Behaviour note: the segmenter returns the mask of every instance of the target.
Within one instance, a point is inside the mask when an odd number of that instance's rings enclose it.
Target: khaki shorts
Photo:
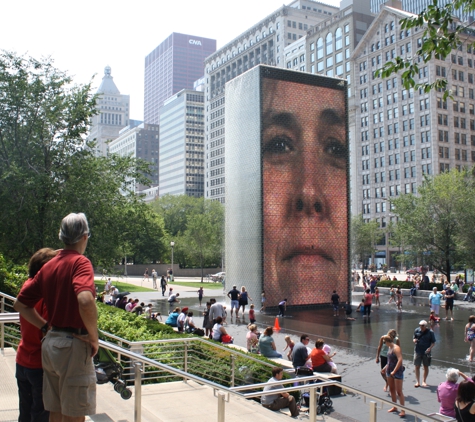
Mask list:
[[[45,409],[51,412],[57,412],[70,417],[77,417],[96,414],[96,377],[91,355],[91,349],[89,344],[73,337],[71,333],[55,331],[49,331],[42,343],[42,361],[44,373],[43,386],[43,398]]]
[[[417,355],[419,354],[414,353],[414,365],[420,367],[421,365],[425,367],[429,367],[431,362],[431,355],[429,354]]]

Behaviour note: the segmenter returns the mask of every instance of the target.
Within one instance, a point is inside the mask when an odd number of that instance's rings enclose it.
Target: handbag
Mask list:
[[[296,376],[310,376],[314,375],[313,370],[312,368],[309,368],[305,366],[301,367],[297,367],[295,372]]]

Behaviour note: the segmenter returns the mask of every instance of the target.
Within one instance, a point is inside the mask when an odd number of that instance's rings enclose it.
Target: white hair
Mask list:
[[[459,370],[458,370],[454,368],[448,368],[446,373],[446,377],[449,382],[457,382],[457,381],[459,377]]]
[[[69,245],[73,245],[79,241],[83,235],[89,233],[89,228],[88,224],[87,219],[84,213],[71,213],[62,219],[60,230],[59,233],[59,238],[64,244]]]

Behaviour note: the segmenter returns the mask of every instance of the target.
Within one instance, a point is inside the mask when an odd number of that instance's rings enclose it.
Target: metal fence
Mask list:
[[[211,388],[217,400],[217,422],[225,422],[225,404],[231,397],[254,398],[276,393],[308,390],[310,400],[308,413],[310,422],[316,421],[318,395],[323,387],[336,386],[361,396],[369,406],[368,421],[373,422],[377,421],[377,410],[385,405],[393,406],[392,402],[367,393],[336,381],[328,381],[320,375],[299,378],[299,383],[310,383],[303,385],[294,385],[295,379],[278,381],[278,384],[292,384],[291,386],[265,392],[260,389],[270,383],[255,383],[252,375],[255,368],[262,365],[269,368],[274,366],[248,355],[218,344],[212,344],[200,338],[188,338],[131,342],[108,333],[101,333],[108,341],[100,340],[100,346],[110,351],[125,368],[129,385],[134,385],[135,398],[134,403],[134,422],[141,422],[141,387],[143,383],[181,379],[185,381],[192,380]],[[19,316],[13,309],[14,298],[0,292],[0,342],[2,354],[5,347],[16,347],[20,339]],[[436,414],[426,415],[413,409],[398,405],[398,408],[415,417],[415,420],[445,422],[452,419]],[[221,360],[228,363],[224,373],[222,365],[217,372],[215,366],[210,360],[210,356],[220,356]]]

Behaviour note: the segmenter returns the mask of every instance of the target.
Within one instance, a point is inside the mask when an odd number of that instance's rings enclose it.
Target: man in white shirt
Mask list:
[[[179,315],[177,319],[177,324],[178,330],[179,332],[183,332],[186,318],[188,310],[188,307],[184,307]]]
[[[299,416],[299,410],[297,406],[296,402],[293,396],[286,392],[280,393],[262,396],[261,397],[261,402],[262,406],[271,410],[276,411],[288,407],[291,413],[291,416],[295,418]],[[278,381],[282,380],[283,376],[283,369],[280,367],[274,367],[272,370],[272,377],[268,381],[269,383]],[[264,391],[277,390],[285,387],[281,384],[277,385],[268,386],[264,387]]]

